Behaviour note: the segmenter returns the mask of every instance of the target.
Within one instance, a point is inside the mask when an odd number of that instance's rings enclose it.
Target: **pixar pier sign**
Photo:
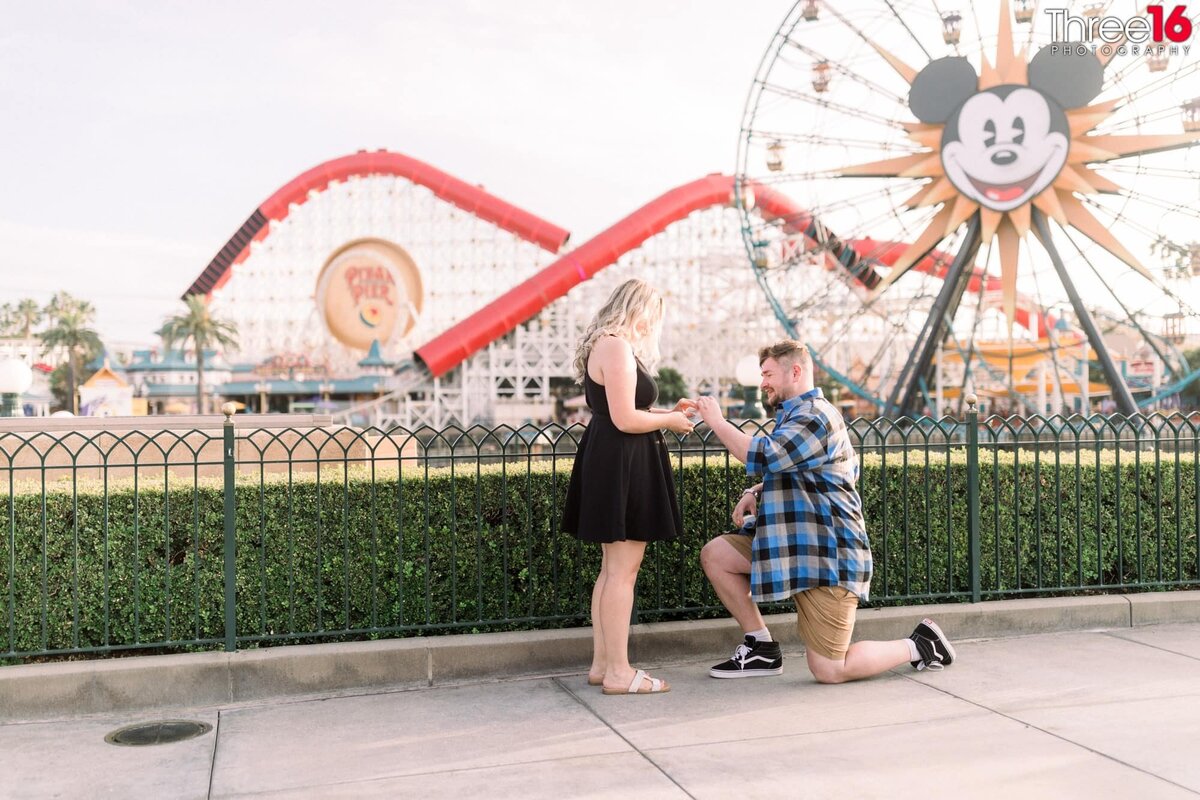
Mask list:
[[[1111,16],[1073,16],[1064,8],[1043,9],[1051,19],[1053,47],[1056,54],[1080,54],[1101,52],[1104,56],[1121,55],[1189,55],[1194,24],[1187,14],[1187,5],[1164,6],[1160,5],[1148,5],[1144,16],[1126,18]]]

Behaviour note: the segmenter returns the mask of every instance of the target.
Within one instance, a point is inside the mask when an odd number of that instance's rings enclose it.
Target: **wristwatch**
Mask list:
[[[747,489],[743,490],[742,494],[752,494],[756,500],[760,500],[760,493],[752,488]]]

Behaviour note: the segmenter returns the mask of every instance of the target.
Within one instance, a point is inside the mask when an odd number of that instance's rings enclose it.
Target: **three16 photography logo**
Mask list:
[[[1053,46],[1057,54],[1086,53],[1100,53],[1107,57],[1114,55],[1150,56],[1155,55],[1187,55],[1190,51],[1195,27],[1185,4],[1172,6],[1150,5],[1145,8],[1145,16],[1122,17],[1110,15],[1078,16],[1063,8],[1043,9],[1051,20]]]

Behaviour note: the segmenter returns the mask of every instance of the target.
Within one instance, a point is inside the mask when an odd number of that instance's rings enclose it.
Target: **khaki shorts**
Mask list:
[[[850,645],[858,606],[858,597],[842,587],[816,587],[796,594],[793,598],[797,609],[797,625],[799,636],[807,648],[817,654],[835,661],[843,661]],[[749,562],[751,558],[753,537],[737,533],[727,533],[720,536]]]

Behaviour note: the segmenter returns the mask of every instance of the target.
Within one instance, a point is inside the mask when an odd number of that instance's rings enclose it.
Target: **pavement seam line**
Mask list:
[[[219,735],[222,712],[218,710],[214,730],[214,734],[212,756],[210,764],[210,772],[207,796],[208,800],[212,800],[213,790],[213,785],[215,777],[215,766],[219,742]]]
[[[1104,759],[1175,786],[1195,795],[1200,795],[1198,791],[1194,789],[1098,750],[1060,734],[1055,733],[1026,720],[1021,719],[999,710],[923,681],[919,681],[911,676],[901,675],[904,679],[931,689],[1001,717],[1015,723],[1032,729],[1068,744],[1094,754]]]
[[[685,795],[692,800],[696,800],[695,796],[686,790],[673,776],[668,773],[652,758],[645,752],[639,748],[579,697],[577,693],[569,687],[559,678],[551,678],[552,682],[565,692],[589,713],[621,740],[625,742],[628,746],[656,769]]]
[[[1170,649],[1150,643],[1120,635],[1111,631],[1102,631],[1104,635],[1129,643],[1146,647],[1170,654],[1180,656],[1192,660],[1200,661],[1200,657]]]

